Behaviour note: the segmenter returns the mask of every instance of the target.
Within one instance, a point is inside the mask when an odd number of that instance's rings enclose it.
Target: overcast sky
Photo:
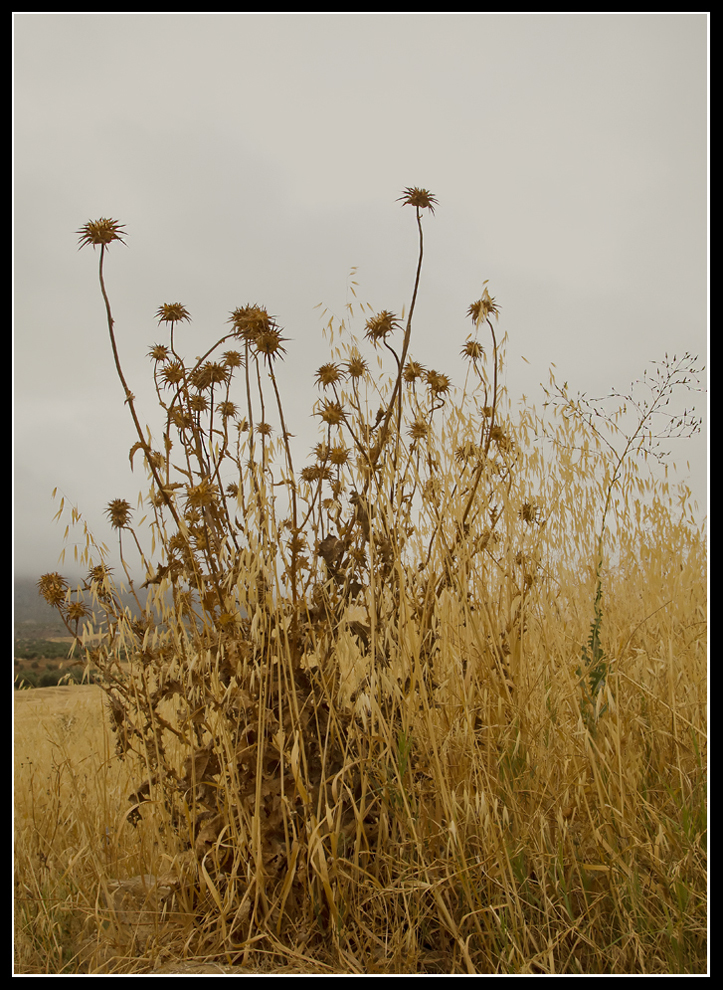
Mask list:
[[[182,302],[194,320],[177,330],[178,349],[195,358],[227,330],[230,311],[251,302],[276,315],[290,341],[279,377],[304,464],[313,436],[314,371],[328,359],[317,303],[343,317],[350,269],[357,266],[358,299],[399,313],[410,300],[416,261],[414,210],[395,201],[406,186],[426,187],[439,199],[436,215],[425,219],[425,263],[412,344],[413,357],[461,382],[459,351],[471,328],[466,309],[481,296],[484,280],[502,308],[499,327],[509,335],[505,383],[514,402],[524,394],[540,406],[551,363],[573,390],[598,395],[625,387],[666,353],[707,353],[707,16],[703,14],[662,15],[206,15],[14,15],[14,258],[15,572],[24,577],[58,569],[65,526],[52,522],[54,486],[89,520],[98,540],[113,542],[103,511],[109,501],[148,490],[140,459],[131,475],[127,454],[136,439],[113,364],[97,277],[98,251],[78,249],[77,230],[87,221],[109,216],[125,225],[127,246],[112,245],[105,271],[124,369],[142,414],[154,410],[149,347],[166,339],[153,316],[162,303]],[[673,450],[705,514],[706,434]]]

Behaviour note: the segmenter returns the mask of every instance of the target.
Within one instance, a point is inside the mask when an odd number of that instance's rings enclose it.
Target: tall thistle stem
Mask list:
[[[390,423],[396,407],[397,415],[397,436],[401,433],[403,394],[402,384],[404,368],[411,339],[412,323],[420,282],[424,250],[423,231],[420,208],[429,208],[433,214],[436,199],[424,190],[406,190],[407,196],[402,198],[406,204],[415,205],[417,223],[419,235],[419,248],[417,268],[412,298],[406,324],[402,350],[393,392],[380,431],[380,438],[378,449],[380,454],[385,444],[389,433]]]
[[[114,329],[114,321],[111,308],[104,281],[103,269],[105,253],[107,242],[102,242],[99,263],[99,279],[101,291],[106,310],[108,327],[115,367],[126,396],[125,402],[128,406],[139,440],[141,447],[146,455],[146,462],[153,476],[158,491],[171,513],[177,525],[181,528],[181,522],[174,505],[164,490],[163,483],[151,456],[151,451],[144,436],[142,428],[135,409],[134,401],[135,397],[129,388],[123,372],[118,352]]]

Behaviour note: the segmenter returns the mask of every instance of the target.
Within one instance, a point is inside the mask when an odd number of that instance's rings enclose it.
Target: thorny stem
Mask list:
[[[416,216],[419,233],[419,251],[416,275],[412,299],[406,325],[402,351],[393,393],[384,419],[379,432],[378,452],[374,460],[376,461],[386,442],[390,427],[390,422],[397,404],[397,434],[398,438],[401,431],[403,388],[402,390],[403,372],[411,339],[412,321],[420,282],[423,256],[423,230],[420,209],[417,205],[416,210]]]
[[[142,448],[146,454],[146,461],[150,469],[159,492],[172,514],[179,528],[183,529],[181,521],[171,500],[164,490],[163,484],[151,457],[151,451],[145,438],[135,410],[134,397],[128,386],[120,363],[114,331],[114,322],[103,278],[103,266],[106,244],[101,244],[99,267],[99,277],[101,290],[105,305],[110,338],[116,370],[125,393],[126,399],[139,439]]]
[[[487,431],[487,435],[484,450],[481,455],[467,503],[462,518],[462,532],[464,532],[465,525],[475,497],[487,460],[495,422],[498,398],[498,353],[496,337],[493,326],[488,317],[486,321],[490,329],[493,340],[493,395],[490,420]]]
[[[268,360],[268,370],[276,397],[289,473],[289,486],[291,490],[292,508],[293,539],[291,567],[291,575],[292,597],[294,607],[296,607],[298,598],[297,583],[297,568],[299,552],[296,546],[298,531],[297,495],[293,463],[288,433],[283,412],[283,408],[276,378],[270,360]]]

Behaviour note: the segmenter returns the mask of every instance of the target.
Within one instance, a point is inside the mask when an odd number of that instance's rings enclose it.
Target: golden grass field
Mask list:
[[[478,727],[483,684],[477,685],[475,711],[454,695],[471,676],[447,677],[445,709],[418,711],[409,730],[414,742],[408,768],[401,767],[399,738],[377,747],[366,796],[358,797],[356,841],[340,817],[331,828],[325,858],[304,881],[311,887],[324,867],[337,902],[346,900],[353,936],[326,937],[307,920],[291,938],[240,939],[231,953],[217,944],[218,932],[203,937],[203,918],[224,913],[214,902],[211,876],[177,885],[189,865],[188,854],[154,814],[133,828],[128,818],[128,799],[139,779],[132,760],[120,761],[102,708],[103,692],[96,686],[40,689],[15,693],[16,972],[147,972],[170,966],[237,966],[323,972],[525,972],[705,972],[707,947],[706,675],[703,585],[685,571],[673,578],[674,586],[639,589],[634,603],[629,586],[607,612],[611,635],[623,646],[641,615],[675,590],[682,600],[657,612],[636,633],[606,692],[610,708],[593,740],[581,720],[574,681],[556,662],[571,627],[540,629],[514,678],[523,703],[503,700],[487,686],[486,727]],[[378,802],[382,773],[387,780],[381,799],[382,817],[360,814],[360,804]],[[166,878],[168,887],[144,890],[140,877]],[[327,799],[329,818],[336,816],[332,791]],[[358,842],[367,850],[363,861],[353,851]],[[454,629],[447,629],[448,647],[454,644]]]

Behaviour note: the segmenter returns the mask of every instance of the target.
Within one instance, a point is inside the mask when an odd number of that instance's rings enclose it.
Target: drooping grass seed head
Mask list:
[[[89,221],[75,233],[81,235],[79,240],[80,248],[88,244],[95,246],[107,246],[115,240],[125,243],[120,235],[126,233],[123,229],[123,225],[109,218],[101,218],[96,221]]]

